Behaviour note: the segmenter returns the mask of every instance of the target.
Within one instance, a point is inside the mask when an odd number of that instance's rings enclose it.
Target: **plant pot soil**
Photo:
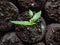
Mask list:
[[[23,11],[27,11],[27,10],[31,9],[35,11],[38,11],[43,8],[44,4],[45,4],[46,0],[18,0],[19,5],[21,10]]]
[[[39,42],[35,44],[32,45],[45,45],[45,43],[43,42]]]
[[[16,25],[16,33],[21,40],[28,43],[34,43],[42,40],[45,34],[45,29],[46,25],[44,19],[42,17],[38,20],[38,24],[37,25],[29,26]],[[17,19],[20,20],[24,20],[22,21],[27,20],[31,19],[30,18],[28,14],[28,11],[25,12],[24,11],[21,15],[20,13],[20,17],[19,15]]]
[[[60,24],[49,24],[51,25],[47,26],[46,31],[47,29],[46,36],[46,44],[49,45],[60,45]]]
[[[1,0],[3,1],[0,0],[0,31],[8,31],[14,27],[12,27],[13,25],[8,21],[12,20],[15,20],[18,14],[18,8],[12,3],[7,1]]]
[[[0,44],[1,45],[23,45],[22,41],[19,39],[15,33],[16,32],[10,32],[12,33],[8,33],[3,36],[0,41],[1,41]]]
[[[60,22],[60,0],[49,0],[46,2],[45,9],[46,12],[48,14],[44,16],[48,19],[49,18],[51,20],[53,20],[57,22]]]

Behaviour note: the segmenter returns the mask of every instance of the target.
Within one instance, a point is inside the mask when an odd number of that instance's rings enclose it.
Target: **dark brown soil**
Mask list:
[[[13,3],[6,1],[0,1],[0,31],[8,31],[12,29],[13,28],[12,25],[9,21],[11,20],[15,20],[18,14],[18,9]]]
[[[46,27],[48,28],[45,30],[47,30],[46,35],[46,44],[49,45],[60,45],[60,24],[52,24]]]
[[[37,43],[32,45],[45,45],[45,43],[44,42],[41,42]]]
[[[18,1],[21,11],[25,11],[31,9],[35,11],[38,11],[43,8],[44,4],[45,4],[46,0],[18,0]]]
[[[22,26],[20,25],[16,26],[16,33],[18,36],[19,37],[20,37],[22,41],[30,43],[34,43],[42,40],[45,34],[45,29],[46,25],[44,19],[42,17],[38,20],[38,24],[37,25],[29,26]],[[20,20],[28,20],[30,19],[28,13],[28,11],[25,12],[20,15],[21,16],[16,19]],[[20,19],[20,18],[21,18],[22,19]]]
[[[16,36],[15,32],[10,32],[12,33],[8,33],[3,36],[3,38],[1,38],[0,43],[0,45],[23,45],[20,39]]]
[[[0,0],[0,45],[60,45],[60,0]],[[35,14],[35,10],[36,12],[41,10],[42,12],[42,16],[37,22],[39,23],[37,25],[29,26],[15,25],[10,23],[11,20],[17,20],[21,21],[19,20],[28,21],[30,18],[28,14],[28,10],[31,9]],[[46,24],[48,25],[46,28]],[[19,13],[20,11],[20,15]],[[46,23],[44,22],[46,21]],[[54,24],[51,24],[52,23]]]
[[[51,19],[49,20],[54,20],[58,22],[60,22],[60,0],[49,0],[46,2],[45,9],[46,13],[47,13],[46,17],[49,18]]]

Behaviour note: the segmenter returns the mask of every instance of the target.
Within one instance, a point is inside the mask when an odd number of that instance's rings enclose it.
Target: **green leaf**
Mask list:
[[[41,17],[41,11],[40,11],[36,13],[35,14],[30,20],[31,23],[32,21],[35,22]]]
[[[33,15],[33,13],[30,9],[29,11],[29,16],[32,17]]]
[[[34,25],[36,23],[31,23],[28,21],[10,21],[11,23],[19,25],[26,25],[24,26],[29,25]]]

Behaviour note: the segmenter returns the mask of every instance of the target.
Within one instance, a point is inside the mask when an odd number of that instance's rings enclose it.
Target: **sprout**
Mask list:
[[[28,25],[33,25],[37,23],[32,23],[28,21],[9,21],[12,23],[20,25],[25,25],[23,26]]]
[[[19,25],[29,26],[36,25],[38,20],[41,16],[41,11],[38,12],[33,15],[33,13],[30,9],[29,11],[29,15],[31,19],[28,21],[10,21],[11,23]]]
[[[40,11],[36,13],[35,14],[30,20],[31,21],[37,22],[37,21],[41,16],[41,11]]]
[[[32,17],[33,15],[33,13],[30,9],[29,11],[29,16]]]

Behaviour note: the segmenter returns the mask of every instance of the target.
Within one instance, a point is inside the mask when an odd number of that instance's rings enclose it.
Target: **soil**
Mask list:
[[[15,32],[10,32],[12,33],[7,33],[2,37],[0,41],[0,45],[23,45],[21,41],[17,36]]]
[[[0,0],[0,45],[60,45],[60,0]],[[21,20],[26,21],[24,20],[28,21],[30,18],[28,14],[28,10],[31,9],[34,13],[40,11],[41,9],[42,13],[42,17],[37,21],[39,23],[37,25],[29,26],[15,25],[10,23],[11,20],[19,20],[20,21]],[[46,20],[46,24],[45,22]]]
[[[20,37],[22,41],[29,43],[34,43],[42,40],[44,36],[45,32],[46,25],[44,19],[42,17],[38,20],[38,24],[37,25],[29,26],[22,26],[20,25],[16,26],[16,33],[18,36],[19,37]],[[20,15],[21,16],[16,19],[20,20],[19,19],[22,20],[29,20],[30,19],[28,13],[28,11],[25,12]],[[23,17],[24,17],[24,18],[23,19]],[[21,18],[22,19],[20,19],[20,18]]]
[[[44,42],[41,42],[37,43],[32,45],[45,45],[45,43]]]
[[[60,24],[56,24],[58,23],[54,24],[49,24],[51,25],[47,26],[47,28],[46,31],[47,29],[46,36],[46,41],[47,45],[60,45]]]
[[[21,10],[22,11],[26,11],[30,9],[36,11],[38,11],[43,8],[46,1],[47,0],[18,0],[19,6]]]
[[[0,31],[8,31],[12,29],[13,27],[11,26],[13,26],[10,22],[10,20],[15,20],[17,16],[19,13],[18,14],[18,9],[13,3],[6,1],[2,0],[4,1],[0,1]]]
[[[55,21],[60,22],[60,0],[49,0],[46,2],[45,9],[45,10],[47,14],[46,16],[45,14],[46,18],[50,18],[50,20],[54,20]]]

